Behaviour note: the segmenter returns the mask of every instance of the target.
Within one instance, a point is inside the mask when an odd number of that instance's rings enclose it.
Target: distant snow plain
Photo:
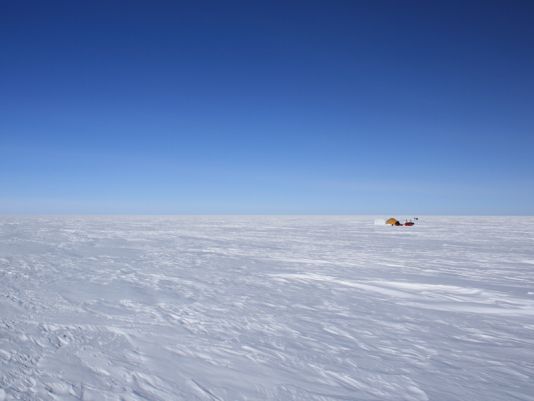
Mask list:
[[[534,217],[425,217],[413,227],[395,227],[375,225],[376,216],[341,217],[298,216],[276,217],[0,217],[0,400],[83,400],[87,401],[182,400],[230,401],[253,400],[463,400],[534,400]]]

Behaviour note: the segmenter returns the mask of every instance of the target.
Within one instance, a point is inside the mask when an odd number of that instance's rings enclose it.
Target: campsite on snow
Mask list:
[[[0,401],[534,401],[534,1],[477,0],[167,1],[113,0],[80,1],[4,0],[0,10]]]

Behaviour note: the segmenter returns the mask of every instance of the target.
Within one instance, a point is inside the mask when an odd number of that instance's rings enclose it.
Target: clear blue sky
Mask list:
[[[0,1],[0,213],[201,213],[440,214],[534,214],[534,2],[524,1],[205,1]]]

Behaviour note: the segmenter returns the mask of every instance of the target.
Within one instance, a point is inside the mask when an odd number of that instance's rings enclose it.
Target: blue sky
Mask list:
[[[534,24],[530,23],[534,7],[531,2],[379,1],[151,2],[114,0],[90,2],[0,2],[0,213],[116,213],[181,214],[185,213],[436,214],[534,214]]]

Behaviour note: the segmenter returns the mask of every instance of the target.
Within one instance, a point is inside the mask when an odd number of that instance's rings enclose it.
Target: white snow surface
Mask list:
[[[0,217],[0,400],[168,401],[315,400],[534,400],[534,217],[425,217],[413,227],[375,226],[374,217],[201,217]]]

